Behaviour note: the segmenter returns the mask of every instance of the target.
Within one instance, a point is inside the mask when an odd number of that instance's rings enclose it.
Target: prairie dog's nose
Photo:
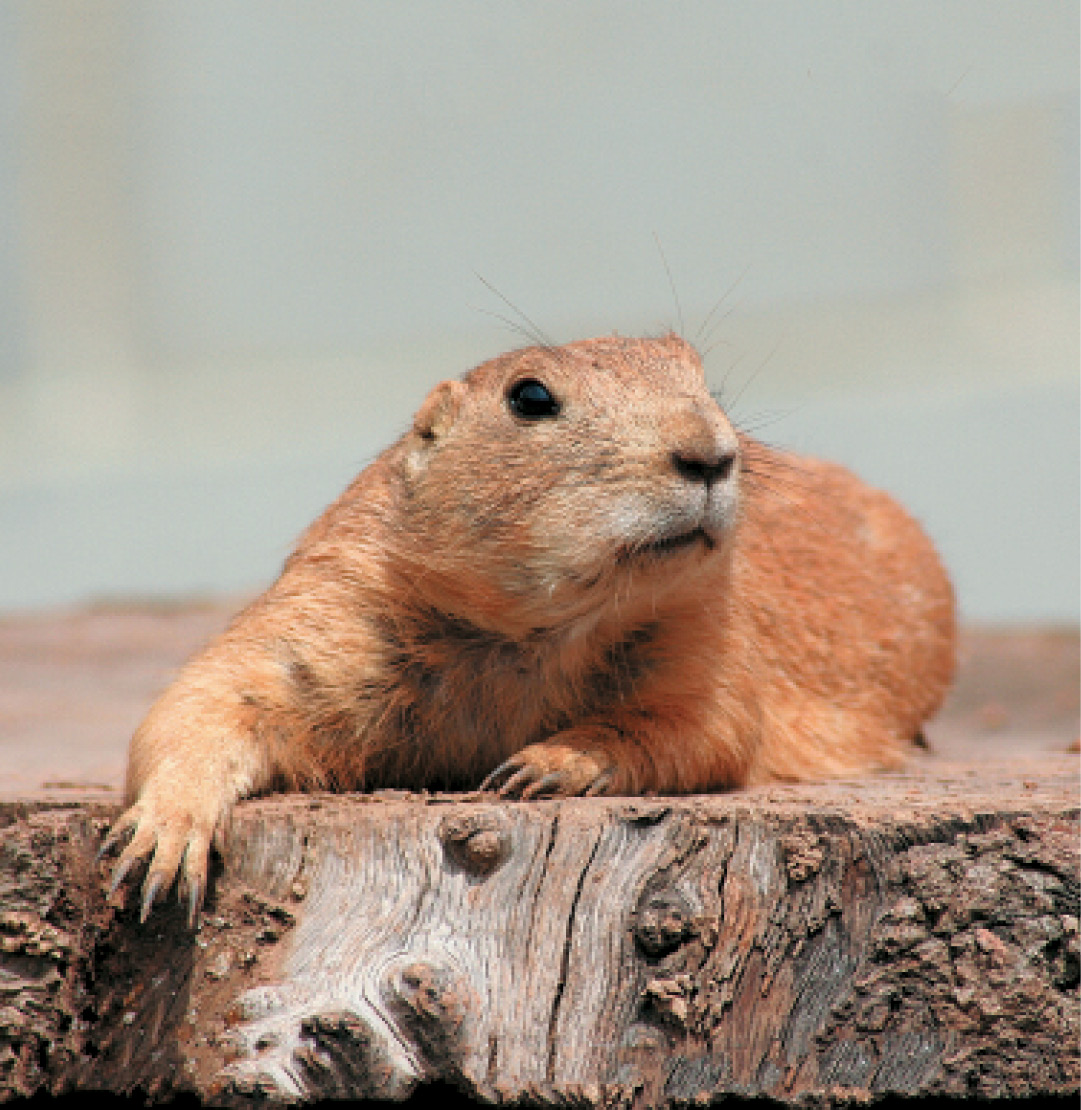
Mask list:
[[[734,451],[716,443],[711,449],[706,450],[684,447],[674,450],[671,456],[674,467],[681,477],[690,482],[704,484],[708,490],[716,482],[722,482],[728,478],[734,466],[736,456]]]
[[[672,465],[679,476],[688,482],[705,486],[708,491],[715,483],[723,483],[732,473],[736,462],[738,440],[723,417],[718,419],[700,412],[684,418],[670,442],[670,456]]]
[[[668,464],[681,480],[709,491],[715,485],[722,484],[734,474],[738,458],[738,437],[724,414],[715,404],[695,398],[680,398],[661,421],[661,439],[668,458]]]

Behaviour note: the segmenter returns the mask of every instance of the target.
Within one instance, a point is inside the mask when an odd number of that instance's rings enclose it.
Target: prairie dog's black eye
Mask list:
[[[527,378],[516,382],[510,388],[507,395],[508,405],[512,413],[522,418],[532,420],[556,417],[560,411],[560,405],[546,385],[536,379]]]

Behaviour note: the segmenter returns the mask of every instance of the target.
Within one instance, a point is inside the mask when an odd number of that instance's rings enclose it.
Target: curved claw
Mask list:
[[[522,764],[517,756],[511,756],[495,768],[482,782],[479,788],[480,792],[492,792],[498,790],[500,786],[521,768]]]
[[[560,793],[560,787],[563,781],[563,776],[557,772],[551,772],[526,787],[520,795],[523,800],[545,797]]]
[[[112,897],[120,887],[135,862],[135,857],[125,857],[119,861],[113,873],[108,892],[109,897]]]
[[[155,899],[163,884],[163,876],[159,873],[152,873],[146,878],[143,888],[140,916],[140,922],[145,923],[153,906]]]
[[[95,856],[95,863],[99,863],[107,856],[114,852],[131,832],[131,825],[118,823],[111,828],[102,842]]]
[[[598,796],[606,793],[608,788],[614,780],[614,773],[609,770],[601,773],[584,791],[582,796],[589,797]]]
[[[188,881],[188,926],[194,927],[202,906],[205,888],[201,879],[193,878]]]
[[[524,797],[524,790],[535,781],[540,773],[538,769],[526,763],[502,785],[498,792],[500,797],[511,799],[518,797]]]

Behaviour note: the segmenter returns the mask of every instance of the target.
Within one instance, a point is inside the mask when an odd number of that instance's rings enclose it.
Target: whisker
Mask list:
[[[531,343],[537,343],[537,336],[520,323],[505,315],[490,309],[479,306],[472,305],[473,310],[482,313],[500,321],[509,329],[526,339]]]
[[[733,372],[746,357],[745,351],[737,355],[725,371],[720,385],[710,390],[710,395],[727,413],[728,407],[725,397],[729,379]],[[708,356],[704,354],[703,359]]]
[[[474,271],[475,276],[488,290],[494,294],[531,329],[531,338],[541,346],[547,349],[554,349],[554,344],[530,318],[490,282],[478,272]]]
[[[778,339],[769,353],[759,364],[751,375],[745,381],[729,405],[729,409],[734,410],[740,399],[749,387],[759,376],[766,367],[773,359],[779,349],[782,341]]]
[[[653,237],[666,274],[675,304],[679,326],[679,335],[683,338],[685,331],[684,318],[680,301],[672,273],[658,236],[654,230]]]
[[[729,297],[743,280],[751,268],[749,263],[712,307],[695,334],[694,340],[696,347],[699,342],[709,343],[712,334],[707,330],[714,316]],[[718,320],[719,324],[727,317],[728,312]]]
[[[791,408],[764,412],[740,420],[738,424],[739,430],[746,432],[755,432],[759,429],[766,427],[788,418],[800,411],[800,406],[795,406]]]

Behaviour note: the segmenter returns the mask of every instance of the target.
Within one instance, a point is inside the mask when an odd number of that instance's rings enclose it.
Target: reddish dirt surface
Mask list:
[[[120,800],[128,739],[152,701],[188,656],[223,627],[238,602],[225,603],[150,604],[101,606],[67,612],[0,617],[0,797]],[[1079,637],[1076,630],[1024,630],[968,629],[962,639],[960,675],[945,709],[926,731],[932,750],[928,761],[973,762],[1032,759],[1043,754],[1077,750],[1079,735]]]
[[[93,607],[76,611],[0,617],[0,797],[120,797],[129,738],[156,695],[166,686],[184,660],[223,626],[236,605],[188,604]]]

